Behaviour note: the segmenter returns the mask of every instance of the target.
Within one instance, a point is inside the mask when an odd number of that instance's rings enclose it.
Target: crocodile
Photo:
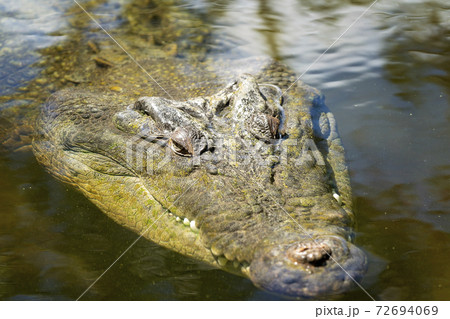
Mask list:
[[[149,60],[109,67],[88,85],[81,85],[54,93],[42,108],[32,146],[36,158],[56,178],[75,187],[117,223],[164,247],[226,271],[249,278],[255,286],[278,295],[299,299],[320,298],[340,294],[350,289],[363,278],[367,265],[366,255],[353,244],[355,218],[352,208],[351,188],[343,148],[334,117],[327,107],[319,91],[299,81],[291,70],[281,63],[268,59],[252,59],[229,61],[187,61],[175,58]],[[142,72],[141,67],[157,75],[158,83]],[[112,79],[121,87],[108,87],[101,83],[111,83]]]

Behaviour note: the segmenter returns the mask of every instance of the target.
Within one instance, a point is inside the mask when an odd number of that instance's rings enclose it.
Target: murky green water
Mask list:
[[[111,1],[79,1],[134,55],[142,54],[138,47],[128,46],[136,41],[182,56],[193,50],[198,57],[217,54],[236,56],[270,55],[287,63],[302,76],[302,80],[322,90],[337,119],[350,166],[358,224],[357,244],[369,254],[371,268],[362,285],[376,300],[450,300],[450,146],[449,105],[450,83],[450,6],[447,1],[378,1],[315,65],[311,65],[373,1],[309,1],[305,0],[263,1],[148,1],[116,0]],[[116,45],[70,0],[0,0],[0,134],[5,152],[0,153],[0,300],[77,299],[84,291],[135,239],[136,235],[115,224],[78,193],[56,181],[39,166],[26,146],[33,124],[27,120],[47,96],[58,88],[74,85],[74,79],[64,76],[75,69],[86,40],[96,41],[115,49]],[[101,278],[83,298],[97,300],[235,300],[270,300],[279,298],[256,289],[248,280],[206,267],[202,264],[141,240]],[[342,296],[343,300],[367,300],[368,296],[359,289]]]

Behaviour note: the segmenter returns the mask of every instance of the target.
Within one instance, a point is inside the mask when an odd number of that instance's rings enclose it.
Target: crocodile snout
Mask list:
[[[367,263],[366,256],[361,250],[351,243],[338,236],[329,236],[331,237],[308,238],[284,245],[275,243],[270,246],[266,246],[256,253],[255,257],[249,267],[249,276],[255,285],[272,292],[304,299],[322,296],[329,296],[339,294],[351,288],[355,283],[360,281],[366,271]]]

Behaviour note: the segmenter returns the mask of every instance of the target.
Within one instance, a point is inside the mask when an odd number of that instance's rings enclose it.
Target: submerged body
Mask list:
[[[165,247],[233,273],[247,276],[258,287],[287,296],[305,298],[342,293],[363,277],[366,267],[366,256],[352,244],[354,218],[351,205],[351,192],[344,154],[333,117],[316,90],[296,81],[287,68],[273,61],[200,62],[189,64],[173,59],[144,62],[144,67],[156,76],[161,87],[175,89],[164,91],[132,64],[109,68],[88,83],[96,83],[58,92],[51,97],[43,109],[38,122],[39,131],[33,142],[34,153],[38,159],[53,175],[79,189],[104,212],[118,223]],[[121,85],[120,89],[106,85],[112,78]]]

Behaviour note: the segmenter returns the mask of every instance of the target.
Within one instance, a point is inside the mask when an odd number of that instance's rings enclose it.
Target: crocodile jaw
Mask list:
[[[325,236],[303,237],[296,240],[294,238],[283,241],[279,239],[271,239],[262,240],[257,251],[251,260],[247,261],[228,260],[224,255],[207,248],[203,251],[201,255],[211,255],[214,259],[213,265],[228,272],[247,277],[258,287],[269,292],[298,299],[307,299],[337,295],[349,290],[360,282],[367,270],[367,257],[358,247],[338,236]],[[195,220],[191,220],[169,213],[170,217],[178,226],[182,226],[184,232],[196,234],[202,242],[201,229],[198,229]]]

